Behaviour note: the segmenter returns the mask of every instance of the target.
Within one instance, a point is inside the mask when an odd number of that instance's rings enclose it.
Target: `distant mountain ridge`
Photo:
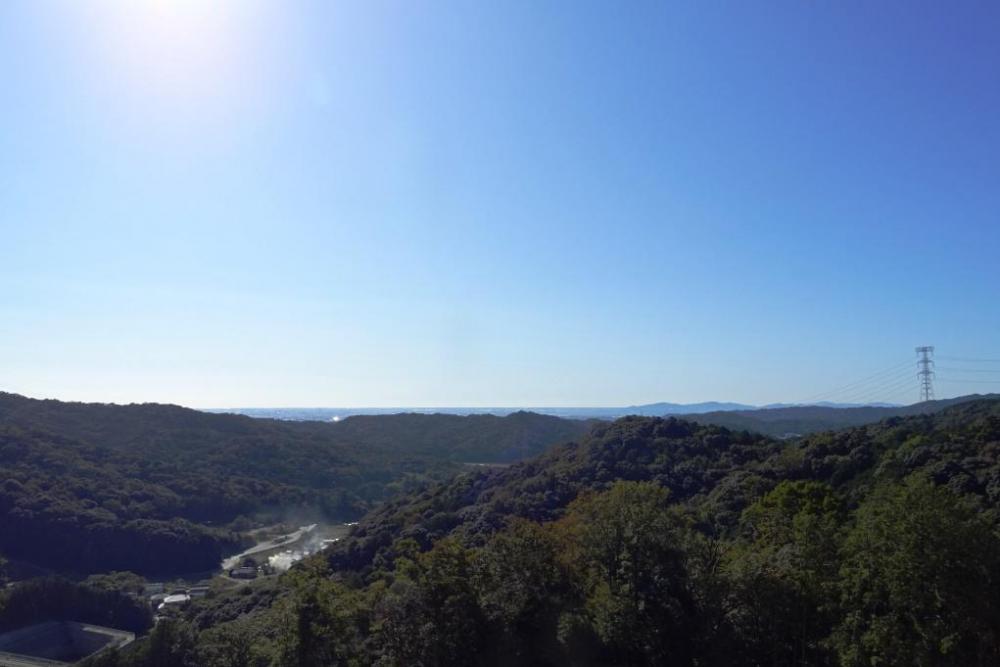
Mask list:
[[[862,406],[844,406],[837,404],[789,405],[747,410],[717,411],[697,413],[693,412],[678,416],[701,423],[721,426],[738,431],[744,430],[779,437],[786,437],[859,426],[878,422],[885,419],[935,413],[954,405],[979,400],[1000,398],[1000,394],[974,395],[924,402],[904,406],[877,404]]]
[[[756,409],[769,409],[799,407],[825,407],[841,409],[848,408],[871,407],[882,407],[889,408],[904,407],[900,404],[881,402],[857,403],[845,403],[826,401],[820,401],[816,402],[778,403],[767,404]]]
[[[402,407],[314,408],[218,408],[205,410],[205,412],[239,414],[252,417],[296,421],[339,421],[348,417],[405,414],[440,414],[466,416],[475,415],[505,416],[519,412],[531,412],[543,415],[576,419],[615,419],[626,416],[649,416],[694,415],[719,412],[750,411],[804,406],[796,403],[779,403],[760,406],[731,402],[708,401],[688,404],[664,402],[618,407]],[[894,404],[882,403],[870,403],[866,404],[821,402],[807,405],[839,409],[863,407],[901,407]]]

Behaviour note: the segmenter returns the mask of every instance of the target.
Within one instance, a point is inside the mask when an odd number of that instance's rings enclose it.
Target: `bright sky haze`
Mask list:
[[[307,2],[91,1],[11,0],[0,5],[0,390],[72,400],[173,402],[191,406],[582,406],[721,400],[761,403],[803,400],[914,358],[917,344],[960,358],[1000,359],[1000,4],[988,2]],[[938,397],[1000,389],[1000,363],[982,361],[939,376]],[[915,380],[873,400],[916,401]]]

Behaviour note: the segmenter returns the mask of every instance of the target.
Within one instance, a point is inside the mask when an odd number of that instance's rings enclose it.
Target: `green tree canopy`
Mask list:
[[[881,664],[940,665],[994,665],[1000,662],[1000,545],[993,528],[958,497],[921,476],[911,476],[902,484],[886,484],[875,490],[857,511],[857,523],[846,540],[843,571],[843,620],[834,638],[844,665]]]

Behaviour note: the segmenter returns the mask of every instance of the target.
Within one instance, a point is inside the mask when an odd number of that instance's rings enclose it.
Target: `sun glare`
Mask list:
[[[192,0],[104,0],[87,5],[88,24],[100,56],[100,71],[108,75],[118,94],[154,113],[206,113],[239,103],[257,69],[254,58],[262,20],[260,6],[251,2],[215,2]]]

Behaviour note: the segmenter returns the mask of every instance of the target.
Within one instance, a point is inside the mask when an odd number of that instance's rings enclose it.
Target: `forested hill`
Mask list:
[[[116,405],[32,399],[0,391],[0,425],[42,430],[49,433],[115,449],[174,456],[189,451],[197,454],[203,447],[245,438],[271,438],[280,441],[296,438],[310,442],[351,448],[360,445],[394,457],[423,456],[458,462],[505,463],[536,455],[552,444],[577,437],[587,432],[593,422],[567,419],[520,411],[503,417],[488,415],[405,414],[351,417],[341,422],[288,421],[252,418],[233,414],[203,412],[173,405],[155,404]]]
[[[1000,541],[1000,400],[983,400],[956,405],[937,414],[893,418],[877,424],[787,441],[671,418],[628,418],[597,426],[591,434],[509,468],[474,471],[390,502],[366,516],[348,539],[297,566],[282,579],[194,603],[180,622],[160,622],[146,646],[96,664],[119,667],[176,664],[224,665],[231,655],[254,656],[275,667],[336,664],[423,665],[690,665],[709,666],[913,664],[986,667],[1000,659]]]
[[[855,503],[878,481],[921,472],[958,493],[969,495],[978,508],[1000,509],[1000,398],[959,403],[934,415],[898,417],[857,428],[814,434],[791,444],[760,435],[672,418],[630,417],[597,426],[582,440],[556,446],[537,458],[500,470],[480,470],[387,503],[366,516],[348,541],[330,555],[335,569],[366,569],[374,559],[391,556],[390,543],[401,537],[414,538],[423,548],[452,533],[471,544],[479,544],[514,517],[546,522],[560,518],[568,505],[582,493],[607,489],[615,480],[652,481],[668,490],[673,502],[683,502],[695,510],[703,530],[720,537],[733,530],[743,509],[783,480],[810,480],[829,484]]]
[[[863,407],[793,406],[744,410],[702,412],[697,414],[677,415],[681,418],[725,427],[734,430],[747,430],[777,437],[801,435],[874,423],[889,418],[935,413],[951,406],[972,401],[998,398],[998,395],[971,395],[955,398],[922,402],[906,406],[890,407],[867,406]]]
[[[567,419],[520,411],[502,417],[488,414],[462,416],[445,414],[420,414],[412,413],[391,415],[353,416],[328,426],[338,441],[349,443],[361,442],[393,451],[403,449],[410,455],[419,455],[469,463],[508,463],[530,458],[539,454],[552,444],[568,441],[586,434],[596,421]]]
[[[1000,400],[980,400],[953,406],[937,414],[893,418],[877,424],[786,441],[670,418],[628,418],[597,426],[592,434],[505,469],[476,471],[387,503],[363,519],[350,538],[295,568],[278,582],[196,602],[183,622],[159,623],[147,648],[112,658],[105,665],[207,664],[240,651],[277,667],[335,664],[424,665],[740,665],[996,665],[1000,660]]]
[[[461,468],[460,462],[505,462],[536,453],[554,443],[575,437],[590,427],[587,423],[522,413],[503,418],[430,415],[386,416],[338,424],[284,422],[205,413],[168,405],[103,405],[34,400],[11,394],[0,394],[0,554],[57,569],[84,572],[127,569],[143,572],[190,572],[214,567],[222,552],[235,549],[242,539],[231,529],[247,525],[233,520],[263,512],[309,512],[335,519],[352,520],[394,493],[449,476]]]
[[[784,474],[778,462],[785,446],[769,437],[671,418],[629,417],[596,426],[590,435],[582,440],[553,447],[541,456],[503,469],[488,469],[464,474],[451,481],[388,502],[365,517],[349,539],[330,554],[333,569],[365,570],[393,556],[392,545],[402,538],[412,538],[424,549],[453,532],[470,544],[480,544],[514,517],[540,521],[556,520],[580,493],[608,488],[615,480],[652,481],[670,490],[674,500],[713,499],[715,522],[731,523],[753,495],[773,484]]]

